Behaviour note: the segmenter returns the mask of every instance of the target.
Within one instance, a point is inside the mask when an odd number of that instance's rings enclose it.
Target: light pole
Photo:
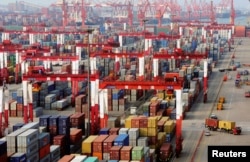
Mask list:
[[[144,41],[143,41],[144,43],[143,48],[144,46],[143,52],[145,52],[146,48],[146,23],[148,20],[147,19],[143,19],[143,30],[144,34],[143,32],[144,36]],[[146,95],[145,97],[146,93],[146,90],[143,90],[143,93],[144,101],[146,101]],[[144,75],[143,77],[144,79],[145,74],[142,75]],[[139,68],[141,68],[140,66]]]
[[[91,127],[90,119],[90,115],[91,103],[90,88],[91,90],[90,73],[91,73],[90,66],[90,34],[95,30],[93,29],[87,29],[86,31],[88,34],[88,41],[87,56],[88,54],[87,60],[88,72],[87,76],[88,86],[87,94],[88,92],[87,98],[88,96],[87,100],[88,98],[88,117],[87,130],[87,134],[89,137],[90,133],[90,125]]]

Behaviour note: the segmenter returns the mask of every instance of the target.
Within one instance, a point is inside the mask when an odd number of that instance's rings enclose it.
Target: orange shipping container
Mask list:
[[[73,159],[74,159],[75,156],[73,155],[64,155],[60,160],[59,158],[58,162],[69,162]]]
[[[103,158],[103,153],[101,152],[93,152],[93,156],[98,158],[98,160],[102,160]]]

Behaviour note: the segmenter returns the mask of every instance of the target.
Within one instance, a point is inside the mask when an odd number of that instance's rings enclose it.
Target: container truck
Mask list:
[[[222,131],[230,133],[230,134],[239,135],[241,134],[241,127],[235,125],[237,124],[233,121],[218,120],[218,119],[207,118],[206,120],[205,118],[205,127],[211,129],[209,130],[218,131]]]

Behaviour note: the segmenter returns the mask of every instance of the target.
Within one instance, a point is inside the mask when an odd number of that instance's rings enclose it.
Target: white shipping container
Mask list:
[[[57,108],[64,108],[68,106],[68,103],[67,99],[63,99],[58,101],[57,102]]]
[[[103,153],[103,160],[110,160],[110,153]]]
[[[72,162],[83,162],[87,157],[88,156],[81,155],[80,156],[76,156],[75,158],[70,161]]]
[[[16,148],[17,138],[18,135],[26,131],[28,129],[26,128],[22,128],[18,129],[15,131],[11,133],[6,136],[7,146],[7,148],[12,148],[10,147],[15,148]]]
[[[59,158],[60,160],[60,146],[58,145],[51,145],[50,148],[50,157],[51,161],[54,161]]]
[[[129,139],[134,139],[134,140],[138,138],[139,136],[139,128],[130,128],[128,132],[129,135]]]
[[[18,145],[17,150],[17,152],[26,153],[27,158],[28,157],[32,155],[37,152],[38,152],[39,148],[38,140],[32,143],[26,147],[19,147]]]
[[[137,110],[137,107],[130,107],[130,114],[135,115]]]
[[[137,145],[139,146],[143,146],[144,147],[148,146],[148,137],[139,137],[137,140]]]
[[[129,128],[120,128],[119,133],[120,134],[128,134]]]
[[[38,129],[30,129],[28,130],[23,133],[19,135],[18,134],[17,141],[18,147],[26,147],[34,142],[37,142],[39,134],[39,133]]]
[[[38,129],[39,127],[39,122],[32,122],[27,124],[26,124],[21,128],[32,129]]]

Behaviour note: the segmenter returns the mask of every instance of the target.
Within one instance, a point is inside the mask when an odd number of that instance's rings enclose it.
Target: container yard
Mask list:
[[[1,11],[0,22],[0,153],[0,159],[4,162],[115,162],[181,162],[185,161],[196,162],[207,161],[207,146],[219,140],[219,144],[224,145],[228,143],[232,145],[250,145],[245,141],[249,136],[249,126],[247,115],[248,96],[246,96],[250,63],[246,54],[249,50],[249,28],[237,25],[234,21],[236,17],[233,0],[222,1],[217,3],[210,2],[200,2],[198,10],[196,2],[184,2],[191,11],[182,10],[183,6],[176,2],[164,2],[167,5],[160,5],[162,2],[156,0],[152,2],[142,0],[136,5],[129,0],[121,3],[115,2],[104,2],[98,8],[95,0],[89,4],[85,1],[59,1],[47,7],[22,1],[8,4],[8,11]],[[222,6],[230,8],[230,20],[227,24],[217,22],[216,12]],[[196,12],[200,9],[202,11],[198,17]],[[167,11],[165,6],[169,6],[171,10]],[[16,13],[11,11],[21,11]]]

